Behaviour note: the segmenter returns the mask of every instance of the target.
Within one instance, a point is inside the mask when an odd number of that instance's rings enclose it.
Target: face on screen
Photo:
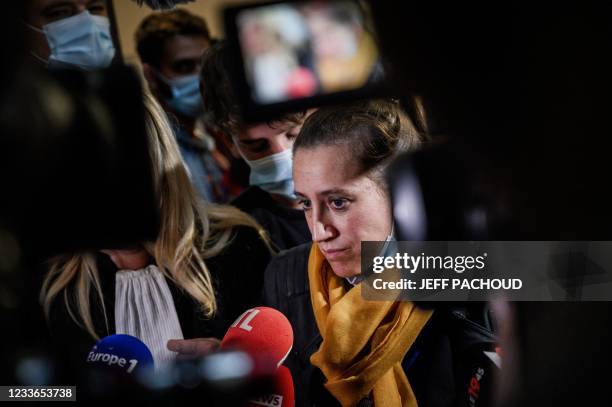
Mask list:
[[[382,76],[382,70],[373,33],[365,28],[366,17],[357,4],[351,1],[338,0],[333,2],[279,4],[254,8],[241,11],[237,18],[238,33],[248,82],[251,89],[251,96],[257,103],[268,104],[342,91],[357,89],[380,80]]]

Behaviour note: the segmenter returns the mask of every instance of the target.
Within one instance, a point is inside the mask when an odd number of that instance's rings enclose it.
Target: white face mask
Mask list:
[[[38,32],[44,33],[47,39],[51,53],[49,58],[46,62],[49,69],[68,67],[76,67],[86,70],[90,70],[104,68],[109,66],[115,54],[115,50],[110,31],[110,23],[107,17],[92,15],[87,10],[79,14],[44,25],[42,30],[32,26],[27,26]],[[36,54],[37,58],[42,59]]]
[[[294,192],[294,184],[292,176],[292,151],[290,149],[256,160],[252,160],[245,159],[251,170],[250,179],[250,184],[257,186],[270,193],[278,194],[292,199],[296,198]]]

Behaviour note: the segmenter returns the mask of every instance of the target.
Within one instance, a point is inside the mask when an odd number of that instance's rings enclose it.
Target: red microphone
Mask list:
[[[266,307],[257,307],[246,311],[239,317],[235,321],[228,330],[221,343],[221,348],[229,348],[241,350],[253,355],[259,355],[263,354],[271,358],[277,366],[280,366],[288,355],[292,347],[293,341],[293,331],[290,323],[282,313],[272,308]]]
[[[293,407],[295,402],[294,387],[291,372],[284,366],[280,366],[273,378],[274,392],[256,397],[249,400],[245,405],[245,407],[254,407],[258,406],[273,407]]]
[[[273,392],[259,396],[248,401],[246,406],[283,407],[293,407],[295,398],[293,381],[290,371],[285,366],[281,366],[291,350],[293,342],[293,331],[290,323],[282,313],[272,308],[266,307],[258,307],[245,311],[229,328],[221,343],[221,349],[235,349],[244,351],[260,362],[264,358],[276,368],[273,374]]]

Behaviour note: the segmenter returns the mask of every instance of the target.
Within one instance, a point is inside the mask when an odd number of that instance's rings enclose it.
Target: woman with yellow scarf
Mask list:
[[[312,236],[312,242],[282,253],[273,260],[266,271],[264,302],[284,313],[293,325],[295,339],[294,346],[285,363],[292,373],[295,387],[296,405],[389,406],[452,405],[455,400],[454,379],[450,363],[450,339],[438,328],[445,323],[437,321],[431,310],[424,310],[409,302],[384,302],[366,301],[361,297],[361,241],[385,241],[393,238],[392,214],[388,188],[384,176],[385,169],[397,154],[417,148],[421,141],[420,136],[396,102],[384,100],[359,102],[344,106],[320,109],[306,121],[293,147],[295,193],[300,201]]]

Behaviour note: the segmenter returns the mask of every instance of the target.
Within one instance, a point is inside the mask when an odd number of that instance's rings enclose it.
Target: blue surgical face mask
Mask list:
[[[394,226],[392,223],[392,228],[390,233],[387,237],[379,255],[382,256],[392,256],[396,254],[397,250],[397,241],[394,234]]]
[[[87,10],[76,15],[44,25],[42,30],[28,25],[33,30],[44,33],[47,39],[51,53],[49,58],[46,62],[49,69],[69,67],[76,67],[86,70],[91,70],[104,68],[109,66],[115,54],[115,50],[110,32],[110,23],[107,17],[92,15]],[[43,59],[36,55],[38,59]]]
[[[199,85],[199,75],[195,74],[169,79],[157,72],[157,76],[170,87],[172,96],[165,100],[166,104],[177,113],[181,114],[188,117],[196,118],[203,113],[203,105]]]
[[[394,227],[392,223],[392,228],[390,233],[387,237],[377,257],[391,257],[395,256],[398,251],[398,246],[397,241],[394,234]],[[345,278],[350,284],[354,286],[361,283],[365,277],[364,275],[360,274],[353,277],[347,277]]]
[[[295,199],[294,188],[294,184],[292,176],[292,151],[289,149],[258,160],[246,160],[251,170],[250,177],[250,184],[257,186],[268,192],[281,195],[291,199]]]
[[[394,227],[392,224],[392,228],[390,233],[387,237],[378,255],[380,257],[393,257],[398,252],[397,241],[394,234]],[[361,274],[351,277],[344,277],[350,284],[354,286],[360,284],[366,276]]]

